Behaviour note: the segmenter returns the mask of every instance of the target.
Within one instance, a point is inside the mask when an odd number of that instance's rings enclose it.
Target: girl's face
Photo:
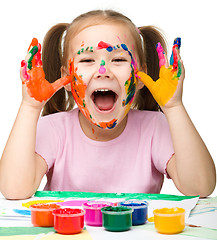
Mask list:
[[[70,43],[70,51],[69,58],[73,59],[72,73],[75,77],[71,85],[73,95],[79,108],[86,118],[99,127],[107,129],[111,129],[121,122],[127,114],[133,101],[137,88],[137,80],[135,76],[137,69],[133,40],[129,31],[126,27],[119,25],[99,25],[86,28],[73,38]]]

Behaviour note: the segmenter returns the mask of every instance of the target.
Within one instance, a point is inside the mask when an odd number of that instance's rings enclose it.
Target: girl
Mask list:
[[[215,167],[212,158],[190,119],[182,103],[182,92],[184,75],[184,68],[179,55],[179,41],[174,44],[170,67],[167,61],[165,51],[165,39],[155,27],[142,27],[137,29],[131,20],[119,13],[108,10],[106,11],[92,11],[78,17],[70,24],[59,24],[53,27],[47,34],[44,41],[42,54],[43,70],[40,58],[40,45],[35,38],[30,47],[26,60],[22,62],[21,73],[23,97],[18,114],[1,159],[0,164],[0,188],[3,195],[9,199],[23,199],[32,196],[39,186],[42,178],[46,173],[47,179],[45,190],[109,192],[140,192],[159,193],[163,183],[163,173],[171,178],[179,191],[186,195],[200,195],[204,197],[212,193],[215,187],[216,177]],[[73,109],[74,103],[72,94],[79,108]],[[39,118],[41,109],[44,117]]]

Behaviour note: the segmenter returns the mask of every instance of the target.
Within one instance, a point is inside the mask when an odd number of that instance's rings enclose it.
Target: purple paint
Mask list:
[[[83,204],[83,207],[85,211],[85,221],[87,225],[92,226],[102,226],[102,215],[101,208],[109,206],[112,206],[112,203],[103,201],[90,201],[88,202]]]
[[[156,48],[156,49],[158,53],[159,63],[159,67],[162,68],[160,67],[166,64],[165,56],[165,53],[163,48],[161,44],[159,43],[161,42],[157,43]]]
[[[105,64],[105,61],[103,60],[101,60],[100,69],[99,67],[99,72],[100,74],[104,74],[106,71],[105,66],[104,68]]]

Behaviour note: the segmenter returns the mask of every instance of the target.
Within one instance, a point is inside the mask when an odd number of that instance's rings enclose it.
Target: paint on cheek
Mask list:
[[[106,71],[105,66],[104,68],[105,64],[105,61],[103,60],[101,60],[100,69],[99,67],[99,72],[100,74],[104,74]]]
[[[83,113],[86,117],[87,119],[91,120],[92,118],[86,106],[85,98],[85,94],[87,86],[86,85],[83,81],[82,76],[77,74],[76,71],[76,69],[74,69],[74,59],[71,63],[70,61],[70,66],[69,71],[72,76],[74,76],[71,83],[71,88],[72,94],[79,108]]]

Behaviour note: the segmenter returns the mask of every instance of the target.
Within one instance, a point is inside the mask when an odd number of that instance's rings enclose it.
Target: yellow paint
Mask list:
[[[153,96],[154,98],[160,106],[163,106],[171,99],[175,92],[177,88],[179,78],[177,76],[176,72],[173,71],[172,66],[168,68],[164,67],[166,66],[161,66],[159,75],[159,79],[155,82],[151,77],[143,72],[137,72],[137,74],[139,78],[145,85],[149,90]]]
[[[154,217],[151,217],[147,219],[149,222],[154,222]]]
[[[154,215],[154,222],[156,230],[160,233],[165,234],[174,234],[182,232],[185,226],[185,210],[182,208],[163,208],[161,209],[156,209],[153,211]]]
[[[34,204],[45,203],[49,203],[56,202],[54,203],[59,202],[63,202],[63,200],[33,200],[35,201],[31,201],[24,203],[22,203],[22,206],[25,207],[29,208],[30,206]]]

